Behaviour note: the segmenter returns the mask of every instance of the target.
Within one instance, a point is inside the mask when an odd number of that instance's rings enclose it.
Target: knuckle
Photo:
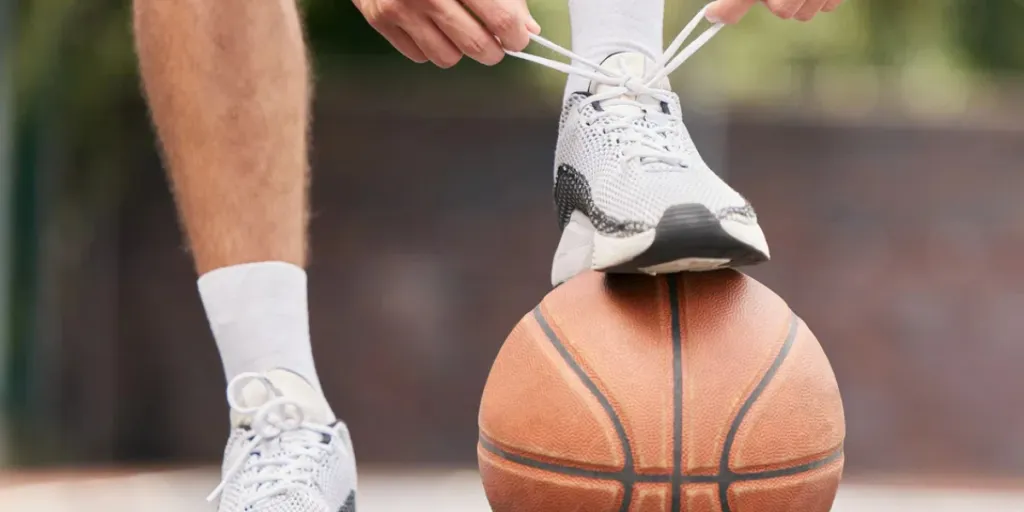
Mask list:
[[[464,50],[466,54],[477,56],[482,56],[487,54],[489,49],[487,44],[478,37],[469,37],[464,44]]]
[[[769,5],[769,9],[777,16],[783,19],[791,19],[797,14],[801,6],[800,4],[789,0],[773,1]]]
[[[490,15],[490,23],[496,32],[506,32],[516,27],[518,20],[517,16],[510,11],[504,8],[498,8]]]
[[[401,4],[400,0],[378,0],[376,9],[374,15],[375,21],[391,21],[396,20],[401,11]]]

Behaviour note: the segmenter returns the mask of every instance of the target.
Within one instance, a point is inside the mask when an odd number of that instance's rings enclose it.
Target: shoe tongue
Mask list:
[[[256,381],[251,382],[242,388],[239,406],[257,408],[274,398],[283,397],[298,404],[302,410],[306,421],[326,425],[334,423],[336,419],[321,392],[308,383],[305,379],[294,373],[286,370],[271,370],[264,374],[275,389],[269,391],[263,383]],[[236,427],[251,424],[251,415],[244,415],[231,411],[231,424]]]
[[[645,83],[657,72],[656,62],[643,54],[632,52],[623,52],[611,55],[602,62],[601,67],[610,71],[616,75],[625,75],[633,78],[639,82]],[[659,101],[649,95],[637,95],[630,93],[619,96],[621,98],[655,106],[659,106]],[[601,94],[617,88],[619,86],[603,84],[592,80],[589,91],[593,94]],[[630,114],[637,113],[640,109],[634,106],[626,105],[615,105],[607,107],[607,110],[624,114]],[[653,84],[651,88],[663,89],[667,91],[671,90],[669,81],[666,77]]]

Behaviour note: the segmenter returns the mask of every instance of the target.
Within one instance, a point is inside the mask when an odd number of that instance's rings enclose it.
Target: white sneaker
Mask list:
[[[219,512],[356,512],[356,465],[349,433],[344,423],[336,420],[321,393],[296,374],[282,370],[274,370],[263,374],[243,374],[232,380],[228,387],[228,401],[231,408],[231,423],[233,427],[225,452],[221,483],[208,498],[211,502],[219,497]]]
[[[556,155],[554,192],[562,235],[552,266],[552,282],[556,285],[588,269],[620,273],[665,273],[707,270],[760,263],[769,259],[769,248],[752,206],[713,172],[701,158],[683,122],[678,96],[672,92],[667,76],[707,42],[723,25],[715,25],[680,51],[683,43],[704,18],[703,9],[675,40],[658,62],[637,53],[619,53],[595,64],[536,35],[533,40],[592,69],[578,67],[515,51],[511,55],[590,79],[589,89],[570,94],[562,113]]]

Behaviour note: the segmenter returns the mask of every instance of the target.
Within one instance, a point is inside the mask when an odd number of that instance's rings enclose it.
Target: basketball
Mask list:
[[[478,461],[488,500],[495,512],[828,512],[832,506],[843,471],[844,413],[834,373],[817,339],[779,296],[747,275],[729,270],[664,276],[609,276],[588,272],[555,289],[514,328],[501,349],[485,385],[479,416]]]

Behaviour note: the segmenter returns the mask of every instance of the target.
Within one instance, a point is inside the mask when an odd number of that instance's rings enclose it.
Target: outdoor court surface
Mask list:
[[[17,474],[0,472],[0,511],[53,512],[168,512],[172,511],[207,512],[215,509],[202,500],[218,482],[216,469],[180,470],[134,473],[129,471],[50,474],[41,473]],[[1019,487],[1007,482],[993,483],[954,484],[956,488],[903,482],[878,485],[850,482],[843,485],[833,512],[1024,512],[1024,483]],[[361,471],[359,512],[407,512],[412,511],[489,512],[477,475],[472,471],[392,471],[379,470]]]

